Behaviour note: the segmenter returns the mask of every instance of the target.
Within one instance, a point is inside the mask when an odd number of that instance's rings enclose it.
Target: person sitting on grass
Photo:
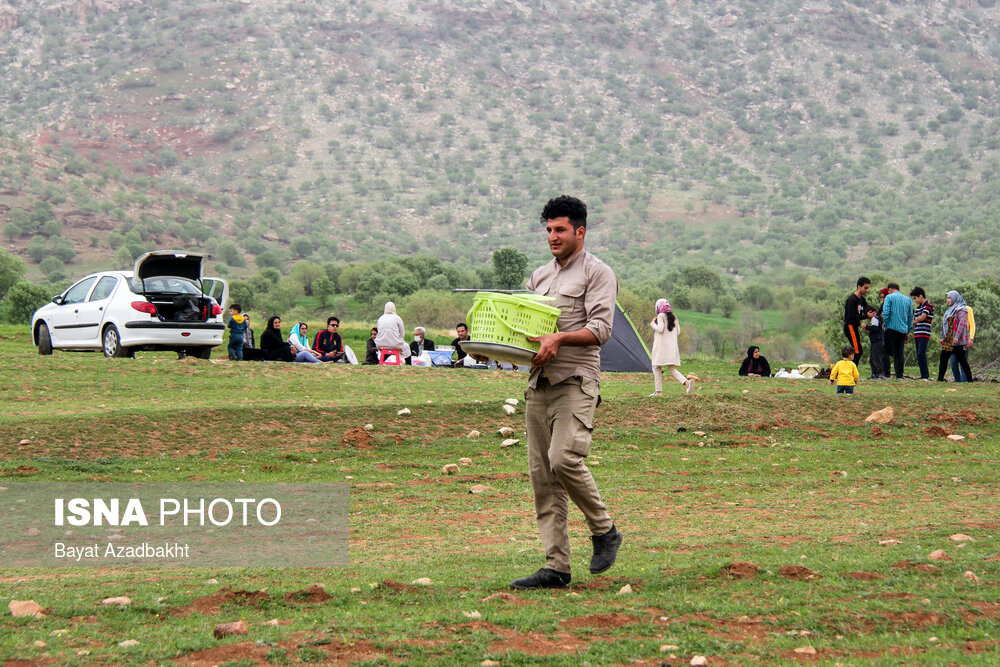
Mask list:
[[[747,356],[744,360],[738,372],[739,376],[756,377],[769,377],[772,373],[768,362],[766,358],[760,354],[760,350],[758,346],[753,345],[748,348],[747,352]]]
[[[320,353],[319,359],[324,362],[337,362],[346,363],[347,360],[341,335],[339,333],[340,319],[334,316],[330,316],[327,321],[327,328],[317,333],[314,343],[314,349]]]
[[[248,328],[248,323],[242,314],[241,304],[237,303],[233,303],[230,307],[231,317],[227,325],[230,332],[228,347],[228,356],[230,360],[243,360],[244,335]]]
[[[835,381],[837,385],[836,394],[854,394],[854,388],[858,381],[860,376],[856,365],[852,360],[855,355],[854,347],[850,345],[842,349],[842,358],[832,369],[830,375],[830,381],[832,385]]]
[[[296,361],[306,363],[319,363],[322,355],[319,351],[310,348],[308,340],[308,325],[303,322],[298,322],[292,329],[288,338],[288,342],[292,347],[296,354]]]
[[[366,356],[363,365],[378,365],[378,348],[375,340],[379,330],[374,326],[370,331],[370,337],[366,342]]]

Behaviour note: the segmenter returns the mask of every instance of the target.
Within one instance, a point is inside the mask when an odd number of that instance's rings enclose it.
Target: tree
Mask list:
[[[0,249],[0,300],[4,297],[10,288],[20,280],[26,269],[24,262],[20,258]]]
[[[528,261],[527,256],[516,249],[511,247],[506,247],[494,252],[492,256],[494,279],[494,286],[499,289],[517,289],[524,287],[524,276]]]
[[[312,292],[320,301],[322,307],[327,307],[329,299],[335,292],[335,287],[333,282],[328,276],[324,274],[315,279],[312,284]]]
[[[326,272],[320,265],[307,261],[300,261],[293,266],[291,272],[291,277],[298,281],[302,285],[303,293],[308,296],[313,296],[313,285],[314,281],[321,277],[326,277]]]
[[[225,240],[218,244],[215,254],[230,267],[244,267],[246,263],[244,256],[235,243],[229,240]]]
[[[7,292],[3,302],[3,314],[6,321],[13,324],[29,324],[35,310],[49,302],[51,298],[50,289],[47,285],[37,285],[21,280],[13,285]]]

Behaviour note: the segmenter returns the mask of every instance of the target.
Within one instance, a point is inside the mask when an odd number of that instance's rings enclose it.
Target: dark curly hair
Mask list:
[[[563,217],[567,217],[575,229],[582,227],[586,228],[587,218],[587,208],[585,203],[579,199],[565,195],[560,196],[549,200],[543,209],[540,219],[543,224],[550,220]]]

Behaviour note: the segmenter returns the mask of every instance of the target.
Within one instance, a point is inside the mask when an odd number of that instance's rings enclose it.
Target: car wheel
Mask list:
[[[50,333],[46,324],[43,323],[39,325],[37,338],[38,342],[38,351],[40,355],[51,355],[53,352]]]
[[[122,346],[119,332],[114,325],[109,325],[105,330],[102,339],[102,349],[105,356],[111,358],[123,358],[133,356],[133,352],[130,348],[126,348]]]
[[[205,346],[201,347],[190,349],[191,356],[201,359],[210,359],[212,352],[212,347]]]

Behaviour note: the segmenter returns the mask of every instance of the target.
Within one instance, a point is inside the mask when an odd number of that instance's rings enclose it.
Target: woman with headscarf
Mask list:
[[[322,353],[316,350],[310,349],[308,338],[308,325],[304,322],[298,322],[292,329],[287,340],[292,349],[296,355],[295,361],[305,363],[320,363],[321,359]]]
[[[656,315],[650,324],[654,332],[652,351],[652,368],[654,375],[654,393],[649,396],[662,396],[663,374],[663,366],[667,366],[673,378],[686,387],[686,392],[690,393],[694,381],[686,377],[677,370],[681,363],[680,358],[678,340],[680,328],[679,323],[669,304],[666,299],[659,299],[655,305]]]
[[[739,370],[739,376],[760,377],[769,377],[771,374],[770,366],[766,358],[760,354],[759,347],[754,345],[749,347],[747,351],[747,356],[744,360]]]
[[[973,376],[967,358],[966,349],[970,340],[970,331],[968,319],[967,306],[964,299],[958,291],[952,290],[947,292],[946,297],[948,308],[945,312],[942,323],[942,336],[940,342],[942,350],[940,356],[938,382],[945,381],[945,373],[950,357],[954,355],[966,377],[972,382]]]
[[[375,339],[375,344],[380,351],[387,350],[394,350],[401,355],[400,361],[410,357],[410,347],[405,341],[405,328],[402,320],[396,313],[396,308],[393,302],[386,302],[384,309],[384,313],[378,320],[376,325],[377,331]]]

